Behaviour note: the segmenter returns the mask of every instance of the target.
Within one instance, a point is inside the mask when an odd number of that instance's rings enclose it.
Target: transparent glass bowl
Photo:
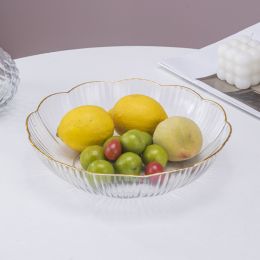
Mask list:
[[[12,99],[15,94],[17,90],[17,87],[19,83],[18,70],[14,62],[8,53],[6,53],[1,47],[0,49],[0,110],[2,110],[7,103]]]
[[[153,196],[163,194],[185,185],[193,181],[203,174],[213,161],[230,137],[232,130],[231,126],[227,119],[224,109],[218,104],[212,101],[204,99],[198,94],[192,90],[186,87],[174,85],[161,85],[151,81],[140,79],[128,79],[115,82],[109,82],[97,81],[84,83],[73,88],[70,91],[57,93],[51,95],[42,100],[36,110],[29,115],[26,121],[26,127],[30,143],[38,153],[45,164],[57,175],[78,188],[93,194],[100,194],[112,197],[127,198]],[[116,174],[117,175],[105,174],[97,174],[89,173],[82,169],[79,163],[79,154],[67,147],[56,135],[57,127],[62,117],[70,110],[78,106],[85,105],[98,105],[108,110],[112,108],[116,101],[122,97],[134,93],[138,93],[150,96],[161,103],[169,116],[179,115],[190,118],[198,124],[202,132],[203,138],[203,146],[200,154],[190,160],[177,163],[170,163],[167,167],[165,172],[156,174],[152,176],[136,176]]]

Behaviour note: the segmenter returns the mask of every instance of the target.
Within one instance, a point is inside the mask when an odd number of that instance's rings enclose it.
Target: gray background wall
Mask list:
[[[198,48],[215,41],[250,25],[260,21],[260,0],[163,0],[60,0],[0,0],[0,45],[4,48],[14,57],[19,57],[46,52],[67,49],[100,46],[123,45],[149,45],[178,46]]]

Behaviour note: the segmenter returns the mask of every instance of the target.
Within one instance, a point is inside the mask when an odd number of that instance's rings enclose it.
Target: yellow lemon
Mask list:
[[[138,94],[133,94],[124,97],[120,99],[110,111],[112,117],[115,125],[116,130],[120,135],[127,131],[131,129],[136,129],[147,132],[153,134],[156,127],[159,123],[167,118],[167,115],[161,104],[152,98],[144,95]]]
[[[112,119],[108,112],[106,112],[103,108],[96,106],[92,106],[88,105],[78,107],[68,112],[62,119],[59,125],[57,130],[57,134],[63,142],[73,149],[80,152],[88,146],[93,145],[101,145],[105,140],[113,135],[114,129],[114,124]]]

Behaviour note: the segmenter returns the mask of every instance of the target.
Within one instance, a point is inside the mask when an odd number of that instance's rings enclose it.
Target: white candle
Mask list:
[[[251,86],[256,85],[260,83],[260,42],[252,39],[247,36],[241,36],[238,38],[227,41],[219,46],[218,51],[218,70],[217,74],[218,78],[222,80],[226,80],[229,84],[234,85],[240,89],[246,89]]]

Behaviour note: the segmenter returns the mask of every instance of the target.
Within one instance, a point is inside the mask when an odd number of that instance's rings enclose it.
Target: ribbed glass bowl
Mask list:
[[[153,196],[163,194],[185,185],[193,181],[203,174],[213,161],[230,137],[232,129],[227,119],[224,109],[218,104],[212,101],[204,99],[192,90],[186,87],[174,85],[161,85],[151,81],[140,79],[128,79],[115,82],[105,82],[97,81],[84,83],[73,88],[70,91],[57,93],[51,95],[42,100],[36,110],[29,115],[26,121],[26,128],[28,133],[29,141],[38,153],[43,162],[57,175],[78,188],[93,194],[100,194],[112,197],[127,198]],[[170,163],[167,167],[165,172],[156,174],[152,176],[134,176],[117,174],[113,175],[109,174],[97,174],[89,173],[82,169],[79,163],[79,154],[66,146],[62,142],[56,135],[57,127],[62,117],[70,110],[78,106],[85,105],[95,105],[100,106],[108,110],[112,108],[116,101],[122,97],[133,93],[139,93],[152,97],[161,103],[170,117],[175,115],[188,117],[196,122],[199,126],[202,132],[203,138],[203,146],[200,154],[190,160],[178,163]]]

